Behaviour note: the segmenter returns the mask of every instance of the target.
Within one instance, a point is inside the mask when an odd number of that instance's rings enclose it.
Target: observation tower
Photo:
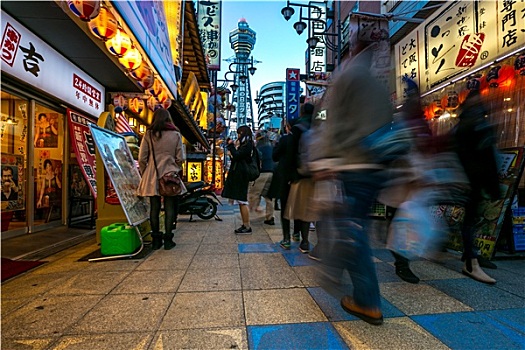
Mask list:
[[[236,106],[236,117],[237,126],[247,125],[253,128],[253,117],[252,100],[250,84],[250,77],[253,73],[255,69],[250,70],[253,66],[254,62],[253,57],[249,57],[256,41],[256,32],[248,26],[246,19],[241,18],[238,23],[238,27],[230,32],[229,39],[231,46],[235,53],[235,57],[225,60],[230,62],[230,67],[235,73],[234,77],[235,83],[238,87],[233,96],[233,101]]]

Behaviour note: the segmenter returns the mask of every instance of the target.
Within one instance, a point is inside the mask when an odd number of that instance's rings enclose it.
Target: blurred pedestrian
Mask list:
[[[272,155],[273,147],[267,133],[263,130],[256,133],[256,150],[259,152],[261,164],[261,172],[259,177],[255,180],[253,185],[249,187],[249,203],[250,211],[258,212],[261,199],[261,197],[264,198],[265,204],[265,217],[264,224],[271,225],[275,225],[274,210],[274,204],[272,199],[268,195],[273,175],[275,164],[272,159]]]
[[[227,140],[227,150],[231,158],[231,162],[230,169],[227,176],[222,194],[223,197],[230,199],[235,203],[239,205],[242,221],[242,225],[234,231],[237,234],[251,234],[252,230],[250,223],[250,218],[248,196],[248,187],[250,182],[247,175],[247,162],[250,162],[254,152],[257,152],[254,143],[252,130],[248,126],[244,125],[237,128],[237,143],[230,139]]]
[[[478,281],[489,284],[493,284],[497,281],[485,273],[481,268],[478,261],[478,252],[474,246],[475,226],[479,219],[478,209],[483,199],[499,200],[501,197],[500,193],[495,143],[495,134],[493,129],[486,119],[488,112],[482,101],[479,89],[481,83],[475,79],[470,81],[470,91],[460,110],[458,123],[451,132],[458,157],[463,167],[471,188],[465,208],[465,215],[462,229],[463,249],[462,259],[465,263],[462,269],[464,274]]]
[[[152,230],[152,249],[157,250],[163,245],[165,250],[173,249],[177,244],[172,240],[174,236],[173,231],[177,218],[178,210],[179,196],[166,196],[161,198],[158,186],[158,179],[167,173],[172,172],[179,173],[182,169],[183,158],[182,139],[181,135],[172,120],[170,113],[165,109],[156,109],[153,115],[152,123],[145,134],[140,147],[139,156],[139,169],[142,177],[137,192],[139,196],[150,198],[150,222]],[[160,221],[161,203],[163,200],[165,213],[165,233],[160,232]]]
[[[367,42],[356,40],[353,45],[351,59],[335,76],[329,91],[327,115],[321,140],[316,146],[320,148],[324,154],[324,159],[310,163],[316,179],[322,179],[330,176],[339,178],[343,184],[343,202],[333,222],[337,235],[333,243],[333,250],[322,259],[322,272],[328,276],[324,281],[340,281],[344,270],[348,270],[353,286],[353,296],[345,295],[341,298],[341,306],[347,312],[373,325],[383,324],[379,287],[368,236],[368,212],[385,180],[384,168],[368,149],[362,146],[361,141],[376,130],[392,122],[392,109],[386,89],[371,73],[370,69],[372,61],[373,47]],[[323,287],[328,290],[331,286],[326,282]]]
[[[308,145],[311,137],[308,132],[311,125],[315,106],[307,102],[302,105],[300,111],[300,117],[294,124],[291,131],[292,137],[291,146],[287,149],[290,166],[291,184],[286,207],[283,207],[285,219],[292,220],[298,224],[301,237],[299,249],[302,253],[308,253],[310,249],[309,235],[310,223],[317,220],[316,212],[313,211],[310,206],[314,191],[314,184],[312,176],[309,172],[308,167]]]

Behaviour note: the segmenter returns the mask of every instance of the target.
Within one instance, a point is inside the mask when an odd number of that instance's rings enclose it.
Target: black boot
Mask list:
[[[175,247],[176,245],[176,243],[172,240],[174,236],[174,234],[172,233],[170,234],[165,234],[163,235],[164,243],[164,248],[165,250],[169,250]]]
[[[162,232],[152,232],[151,237],[152,235],[152,243],[151,245],[153,250],[157,250],[161,248],[163,244],[162,236]]]
[[[406,282],[415,284],[419,283],[420,279],[412,272],[409,266],[409,260],[402,256],[396,253],[392,252],[392,253],[395,258],[395,269],[396,275]]]

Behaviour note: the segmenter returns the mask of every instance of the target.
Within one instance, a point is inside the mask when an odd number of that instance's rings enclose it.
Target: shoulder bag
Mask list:
[[[246,160],[248,180],[251,182],[251,181],[255,181],[260,175],[260,170],[261,168],[260,163],[259,152],[256,147],[253,147],[251,158],[248,160]]]
[[[153,141],[151,140],[152,134],[150,131],[150,143],[152,151],[153,160],[154,160],[155,171],[157,175],[158,181],[159,194],[164,197],[169,196],[177,196],[185,193],[187,190],[183,182],[176,172],[172,171],[164,174],[161,178],[158,178],[158,171],[153,144]]]

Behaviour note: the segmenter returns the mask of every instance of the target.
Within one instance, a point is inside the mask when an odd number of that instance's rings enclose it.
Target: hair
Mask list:
[[[40,120],[41,120],[42,117],[47,118],[47,115],[45,113],[41,113],[39,114],[37,119]]]
[[[44,164],[44,169],[46,168],[47,164],[51,165],[52,168],[53,166],[53,165],[51,161],[52,160],[47,159],[45,160],[43,166]]]
[[[2,175],[3,175],[5,171],[10,171],[13,176],[14,174],[14,172],[12,168],[8,166],[3,166],[1,170]]]
[[[152,123],[148,129],[156,136],[160,139],[162,136],[162,131],[167,129],[167,124],[174,124],[170,114],[166,109],[160,108],[155,111],[152,119]]]
[[[248,126],[244,125],[242,126],[241,126],[237,129],[237,133],[240,135],[239,140],[241,144],[243,144],[249,141],[253,142],[253,135],[252,131]]]
[[[315,107],[312,103],[307,102],[301,105],[300,112],[301,116],[308,114],[310,115],[313,114]]]

